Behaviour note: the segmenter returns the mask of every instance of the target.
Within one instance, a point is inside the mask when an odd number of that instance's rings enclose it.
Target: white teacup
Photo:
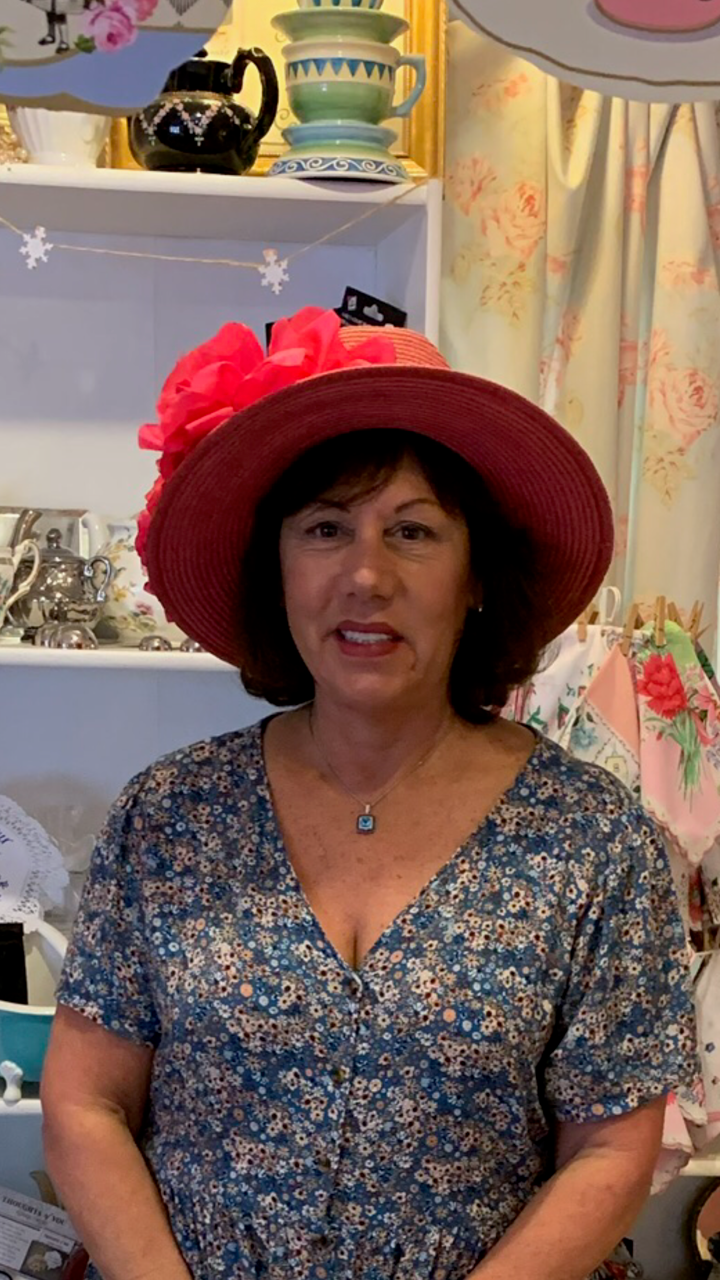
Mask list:
[[[27,152],[31,162],[56,166],[79,167],[95,167],[110,132],[111,118],[96,114],[14,106],[9,106],[8,115],[12,129]]]
[[[0,629],[3,625],[8,611],[16,601],[27,593],[37,577],[40,567],[40,553],[37,543],[31,538],[20,543],[14,548],[7,546],[0,546]],[[14,590],[17,571],[21,561],[24,557],[32,557],[33,563],[30,573],[25,575],[19,584]]]

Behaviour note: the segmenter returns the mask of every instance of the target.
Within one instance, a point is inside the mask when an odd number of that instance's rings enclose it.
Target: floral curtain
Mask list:
[[[510,385],[543,405],[573,433],[592,456],[610,492],[616,513],[617,545],[610,581],[621,589],[627,606],[635,599],[648,612],[659,593],[688,610],[696,597],[704,601],[706,622],[715,619],[720,550],[720,149],[714,104],[650,105],[609,98],[560,83],[494,42],[453,21],[449,34],[447,177],[442,306],[444,351],[456,366]]]

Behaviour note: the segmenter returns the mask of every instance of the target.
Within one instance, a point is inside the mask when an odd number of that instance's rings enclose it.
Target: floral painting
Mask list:
[[[120,115],[145,104],[159,92],[170,70],[195,53],[224,19],[229,0],[3,0],[3,25],[0,34],[0,100],[8,103],[66,107],[68,102]]]

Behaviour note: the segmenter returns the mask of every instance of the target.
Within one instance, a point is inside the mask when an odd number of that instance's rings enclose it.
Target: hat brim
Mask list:
[[[150,585],[175,623],[206,650],[238,668],[244,663],[238,636],[240,566],[249,541],[257,504],[291,463],[310,447],[348,432],[389,427],[425,435],[455,451],[476,470],[511,524],[527,530],[537,550],[538,595],[547,604],[541,626],[548,643],[578,617],[600,587],[613,555],[613,522],[608,496],[589,457],[569,433],[541,409],[504,386],[467,374],[436,368],[388,365],[360,367],[313,377],[256,402],[206,437],[165,485],[149,528],[146,556]]]

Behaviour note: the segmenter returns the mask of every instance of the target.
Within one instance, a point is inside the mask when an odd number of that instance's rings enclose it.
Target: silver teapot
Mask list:
[[[36,579],[29,591],[13,606],[12,617],[14,624],[23,628],[23,640],[33,640],[37,629],[49,622],[62,623],[66,622],[83,624],[91,628],[97,623],[113,571],[110,561],[104,556],[95,556],[87,560],[62,545],[60,529],[53,528],[48,531],[45,546],[40,549],[40,568]],[[26,537],[31,521],[27,517],[22,528]]]

